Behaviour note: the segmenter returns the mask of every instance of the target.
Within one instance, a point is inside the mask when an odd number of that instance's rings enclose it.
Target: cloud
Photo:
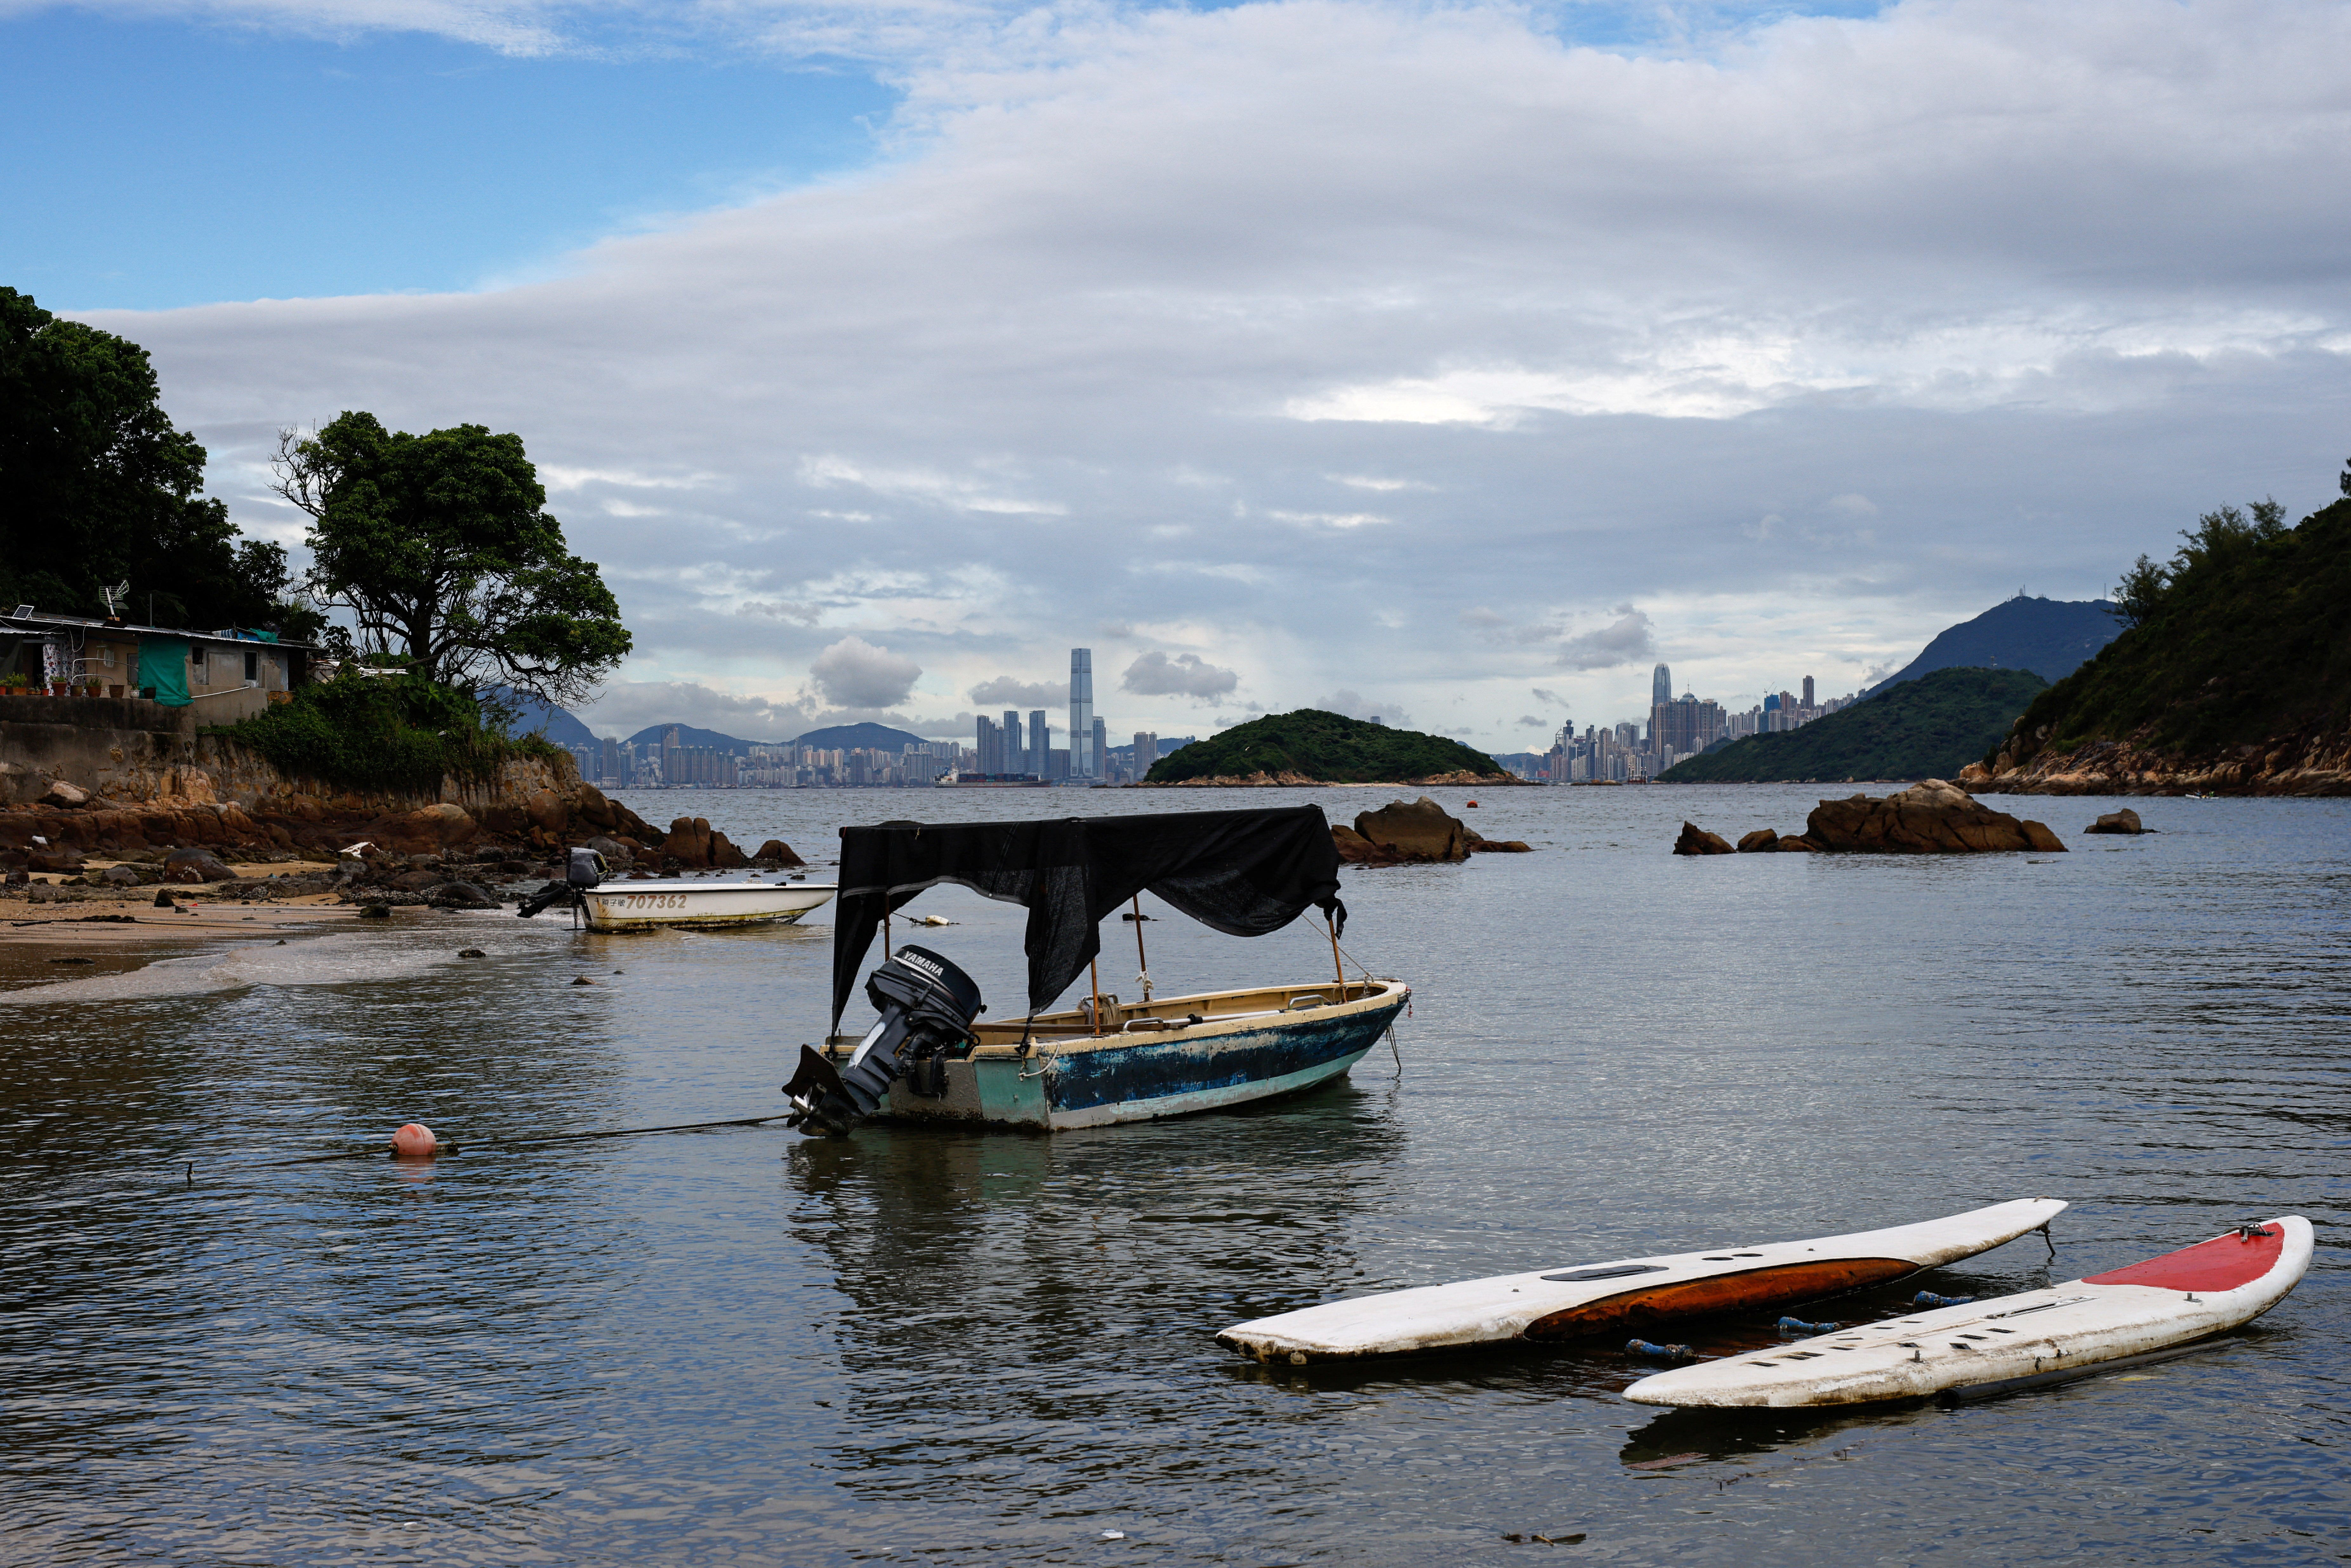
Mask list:
[[[810,667],[810,679],[829,701],[843,708],[893,708],[906,699],[923,669],[914,660],[871,644],[852,633],[825,649]]]
[[[1411,718],[1401,704],[1365,697],[1351,688],[1342,688],[1312,702],[1308,706],[1350,717],[1366,720],[1375,718],[1393,727],[1414,728]]]
[[[2213,504],[2273,488],[2296,514],[2333,496],[2351,337],[2351,205],[2310,197],[2339,184],[2350,49],[2338,6],[2279,0],[1893,3],[1860,17],[1756,15],[1632,50],[1563,46],[1558,9],[1266,0],[1235,7],[692,7],[626,14],[683,37],[744,37],[754,50],[885,50],[904,102],[871,169],[613,238],[496,288],[87,315],[152,350],[175,421],[194,424],[237,521],[283,526],[250,478],[277,424],[354,406],[413,430],[472,419],[519,433],[564,497],[567,536],[612,582],[641,651],[623,675],[789,692],[848,626],[958,694],[1009,670],[1054,670],[1084,627],[1120,622],[1250,674],[1252,704],[1281,709],[1342,685],[1505,735],[1533,681],[1594,715],[1624,700],[1623,669],[1667,653],[1707,690],[1776,689],[1800,657],[1844,673],[2000,602],[2025,570],[2053,596],[2086,599]],[[528,46],[622,14],[507,1],[336,0],[335,26],[451,29]],[[1120,720],[1174,724],[1189,693],[1130,694]],[[295,8],[220,5],[205,14],[302,23]],[[1644,606],[1562,627],[1562,604]]]
[[[1069,700],[1068,685],[1045,682],[1022,682],[1011,676],[998,676],[969,688],[969,698],[981,707],[1032,709],[1061,706]]]
[[[1656,657],[1657,647],[1649,616],[1627,604],[1611,612],[1617,618],[1604,626],[1568,637],[1560,647],[1558,661],[1562,668],[1590,671],[1648,662]]]
[[[1178,695],[1207,702],[1234,691],[1239,681],[1236,672],[1206,663],[1198,655],[1186,653],[1173,658],[1155,649],[1139,655],[1121,675],[1121,689],[1140,695]]]
[[[809,626],[815,626],[821,616],[821,606],[777,601],[747,601],[737,609],[737,614],[763,617]]]
[[[1554,727],[1550,720],[1535,716],[1521,716],[1515,721],[1518,727],[1531,727],[1548,730]]]
[[[1573,706],[1569,698],[1541,687],[1531,688],[1531,695],[1539,701],[1547,705],[1561,706]]]

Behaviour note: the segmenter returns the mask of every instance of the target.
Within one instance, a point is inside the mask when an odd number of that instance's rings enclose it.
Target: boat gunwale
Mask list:
[[[1349,981],[1345,999],[1306,1009],[1283,1008],[1241,1013],[1206,1014],[1199,1024],[1186,1024],[1170,1018],[1168,1029],[1128,1032],[1122,1026],[1134,1019],[1163,1016],[1161,1010],[1224,998],[1325,994],[1339,988],[1334,983],[1260,986],[1155,998],[1150,1003],[1119,1007],[1118,1026],[1096,1034],[1078,1009],[1061,1009],[1028,1021],[1029,1051],[1020,1051],[1021,1021],[976,1024],[970,1037],[977,1042],[960,1061],[1019,1062],[1027,1055],[1065,1055],[1102,1049],[1124,1049],[1200,1041],[1298,1023],[1319,1022],[1399,1008],[1410,1000],[1411,987],[1397,979],[1375,977],[1368,981]],[[863,1035],[831,1037],[825,1053],[838,1061],[854,1050]],[[1009,1036],[991,1042],[981,1031]]]

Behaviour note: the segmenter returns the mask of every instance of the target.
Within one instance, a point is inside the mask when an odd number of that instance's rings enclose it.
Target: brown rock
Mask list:
[[[1395,801],[1376,810],[1359,814],[1354,822],[1354,832],[1399,860],[1434,862],[1464,860],[1468,856],[1469,836],[1465,825],[1433,800],[1423,796],[1413,802]]]
[[[2084,831],[2087,832],[2107,834],[2141,834],[2148,831],[2135,810],[2126,808],[2117,811],[2100,815],[2094,823]]]
[[[709,864],[716,869],[739,869],[747,865],[750,861],[737,846],[734,845],[722,831],[713,830],[710,833]]]
[[[593,786],[583,783],[579,786],[572,809],[576,815],[590,825],[609,831],[621,826],[620,819],[613,803]]]
[[[765,864],[770,862],[788,868],[803,866],[806,862],[792,851],[789,845],[778,840],[771,839],[763,843],[752,858],[756,862]]]
[[[1782,842],[1780,836],[1774,830],[1761,829],[1744,834],[1736,846],[1739,852],[1768,852],[1776,851]]]
[[[551,835],[560,835],[567,825],[569,813],[562,799],[552,790],[542,789],[531,793],[524,801],[524,811],[532,827]]]
[[[1531,852],[1531,846],[1521,841],[1498,841],[1477,838],[1468,846],[1472,852]]]
[[[707,820],[682,817],[674,820],[662,843],[664,856],[690,868],[706,867],[710,862],[711,834]]]
[[[1806,835],[1816,847],[1833,852],[1917,853],[2004,852],[2032,850],[2063,853],[2064,848],[2043,825],[2025,822],[1980,805],[1966,792],[1941,779],[1930,779],[1880,800],[1858,794],[1843,800],[1823,800],[1809,816]]]
[[[1735,852],[1732,846],[1719,835],[1701,829],[1686,821],[1671,852],[1679,855],[1727,854]]]
[[[1776,852],[1819,852],[1823,846],[1807,838],[1801,836],[1781,836],[1773,847]]]
[[[68,809],[86,805],[90,799],[89,792],[65,780],[54,781],[41,798],[43,803]]]
[[[235,873],[206,850],[196,848],[183,848],[172,852],[164,862],[162,878],[163,882],[177,883],[210,883],[235,881]]]

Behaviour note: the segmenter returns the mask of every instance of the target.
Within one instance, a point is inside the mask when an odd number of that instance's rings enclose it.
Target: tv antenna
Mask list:
[[[127,580],[112,586],[101,588],[101,596],[107,607],[109,619],[120,619],[122,606],[127,600],[129,585]]]

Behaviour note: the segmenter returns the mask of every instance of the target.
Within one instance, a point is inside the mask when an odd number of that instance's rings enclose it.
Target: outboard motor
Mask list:
[[[804,1044],[796,1074],[782,1089],[796,1107],[787,1124],[842,1136],[883,1103],[894,1079],[910,1074],[919,1092],[944,1092],[943,1055],[968,1040],[971,1021],[985,1009],[978,986],[953,962],[923,947],[907,946],[880,966],[869,977],[866,994],[882,1015],[842,1069]]]
[[[517,912],[519,918],[530,918],[559,901],[569,898],[576,902],[580,892],[599,886],[609,868],[598,851],[576,846],[569,851],[565,878],[560,882],[549,882],[539,892],[523,902]]]

